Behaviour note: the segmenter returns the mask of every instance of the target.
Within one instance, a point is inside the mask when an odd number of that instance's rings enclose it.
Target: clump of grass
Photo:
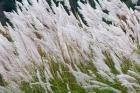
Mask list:
[[[112,80],[114,81],[112,82],[103,76],[99,73],[97,74],[96,75],[96,80],[103,83],[108,85],[108,86],[118,90],[122,92],[123,93],[127,93],[127,88],[124,86],[122,84],[116,77]],[[111,91],[113,91],[112,88]],[[110,89],[110,88],[109,87],[109,89]],[[104,92],[103,91],[103,93],[104,93]]]
[[[81,72],[86,74],[90,76],[92,76],[93,73],[94,75],[94,76],[91,80],[92,82],[92,80],[100,82],[104,84],[107,84],[108,86],[109,87],[104,87],[102,86],[103,89],[100,88],[102,87],[96,88],[94,87],[90,90],[87,91],[95,91],[97,93],[117,93],[113,90],[112,89],[112,88],[116,89],[122,92],[123,93],[127,93],[127,88],[124,86],[123,86],[121,82],[116,78],[112,79],[115,81],[113,82],[112,82],[106,78],[101,74],[99,73],[95,65],[94,66],[94,62],[90,61],[88,62],[81,62],[78,64],[77,65],[77,66],[80,70]],[[107,56],[107,57],[111,63],[112,61],[113,63],[113,60]],[[91,85],[93,84],[89,82],[91,81],[87,81],[88,84]],[[115,74],[116,76],[116,73]]]
[[[111,89],[113,88],[97,88],[93,90],[97,93],[117,93]]]
[[[2,75],[0,73],[0,86],[7,86],[8,84],[4,79]]]
[[[52,84],[52,90],[54,90],[54,93],[65,93],[69,91],[71,91],[73,93],[85,93],[85,89],[81,86],[80,86],[76,80],[76,79],[72,73],[72,71],[71,73],[67,65],[62,63],[60,63],[53,61],[53,58],[51,62],[52,63],[49,63],[51,74],[52,72],[53,77],[54,78],[50,79],[50,83]]]
[[[32,80],[30,82],[24,81],[21,82],[20,87],[21,90],[26,93],[45,93],[46,91],[39,80],[37,73],[38,73],[37,71],[39,71],[39,75],[40,75],[41,81],[45,84],[46,83],[44,71],[45,71],[44,67],[45,66],[41,64],[41,65],[34,64],[34,60],[33,63],[30,67],[31,68],[27,70],[30,70],[30,73],[32,77]]]
[[[33,71],[31,71],[32,77],[32,81],[30,82],[22,82],[20,86],[21,90],[25,92],[26,93],[45,93],[45,92],[47,88],[47,92],[50,92],[51,93],[47,87],[48,86],[47,83],[50,83],[51,84],[51,88],[53,92],[54,93],[66,93],[70,91],[72,93],[86,93],[86,90],[81,86],[80,86],[76,80],[76,79],[72,73],[69,69],[67,65],[65,64],[56,62],[54,59],[50,58],[51,61],[48,63],[50,70],[50,71],[52,75],[52,79],[51,77],[48,81],[50,82],[47,82],[46,78],[47,78],[45,74],[45,69],[44,65],[38,65],[40,66],[34,65],[36,69],[33,69]],[[39,82],[40,82],[37,75],[37,71],[39,71],[39,74],[41,78],[42,83],[44,84],[46,89],[43,88]]]
[[[75,77],[69,69],[68,64],[64,63],[58,61],[57,58],[49,56],[46,54],[48,62],[38,65],[37,64],[33,64],[32,69],[33,70],[30,70],[32,77],[32,81],[29,82],[23,81],[20,86],[21,90],[25,92],[26,93],[45,93],[46,91],[49,93],[53,92],[54,93],[65,93],[69,92],[74,93],[88,93],[88,91],[93,91],[97,93],[116,93],[115,89],[116,90],[120,91],[123,93],[128,93],[128,91],[127,87],[123,86],[122,83],[123,82],[120,82],[116,76],[117,75],[121,74],[116,71],[113,70],[115,69],[112,57],[111,56],[107,51],[105,54],[104,52],[105,58],[106,63],[110,68],[113,75],[114,73],[113,82],[111,81],[99,72],[93,61],[84,62],[80,62],[76,64],[76,65],[82,73],[86,74],[92,78],[91,80],[85,82],[87,82],[90,86],[95,85],[91,81],[96,81],[106,85],[108,86],[94,87],[89,89],[89,88],[84,87],[78,83]],[[123,57],[122,60],[121,69],[124,74],[128,74],[128,71],[131,70],[139,73],[140,69],[140,66],[138,65],[137,65],[130,60],[125,57]],[[51,77],[46,75],[45,72],[46,72],[45,65],[48,65],[52,76]],[[41,80],[41,83],[40,81],[37,74],[38,72]],[[50,87],[52,91],[51,92],[48,88],[48,86]],[[106,73],[109,77],[111,77],[110,74]],[[139,81],[140,80],[139,78],[135,78]],[[50,85],[50,86],[48,85],[49,83]],[[32,62],[34,63],[36,62]],[[43,87],[42,85],[43,83]]]
[[[37,47],[38,53],[39,53],[41,58],[46,58],[47,56],[47,55],[44,49],[40,46]]]
[[[50,92],[57,93],[65,93],[69,92],[74,93],[88,93],[88,91],[93,91],[97,93],[116,93],[116,89],[117,90],[123,93],[128,93],[128,88],[125,86],[123,86],[121,80],[120,82],[116,76],[120,74],[115,67],[114,61],[113,60],[109,52],[104,52],[105,59],[104,60],[107,65],[111,70],[111,74],[112,74],[115,76],[111,79],[114,81],[111,81],[99,72],[93,61],[83,62],[76,63],[76,65],[82,73],[83,73],[91,77],[92,79],[88,81],[87,79],[86,83],[92,86],[93,84],[93,88],[88,88],[84,87],[78,83],[75,77],[69,69],[68,64],[66,63],[59,62],[57,58],[49,56],[45,53],[45,57],[48,61],[48,62],[40,64],[41,65],[34,64],[32,69],[31,72],[32,77],[32,81],[28,82],[22,82],[21,85],[20,89],[26,93],[45,93],[47,88],[47,92],[52,93]],[[130,70],[135,72],[138,73],[140,72],[140,66],[137,64],[136,64],[130,60],[125,57],[122,57],[121,69],[123,74],[125,74],[129,75],[128,71]],[[46,71],[45,67],[46,63],[49,67],[49,72],[50,70],[52,77],[45,75],[45,71]],[[92,83],[92,81],[96,81],[106,85],[108,86],[94,87],[94,83]],[[37,74],[39,71],[40,78],[42,82],[41,84]],[[140,79],[137,77],[136,77],[133,76],[139,83]],[[111,77],[110,74],[105,72],[109,77]],[[48,86],[50,87],[52,91],[51,92],[48,88]],[[42,52],[41,52],[40,52],[43,58],[44,56]],[[72,69],[76,71],[78,70]],[[48,85],[49,83],[50,85],[50,86]],[[43,84],[44,86],[41,85]],[[45,89],[44,87],[45,85]],[[36,91],[38,92],[35,92]]]
[[[128,70],[132,69],[133,63],[134,62],[132,62],[128,59],[124,57],[123,56],[121,67],[121,71],[125,74],[129,73],[128,72]]]
[[[110,69],[113,74],[119,74],[118,70],[115,68],[115,64],[109,52],[105,51],[103,53],[105,57],[104,61],[106,64]]]
[[[81,62],[77,64],[77,66],[80,70],[81,72],[89,75],[92,76],[92,74],[97,74],[98,70],[97,72],[97,69],[92,61],[88,61],[90,62]],[[91,74],[91,72],[92,72],[92,73]]]
[[[132,60],[125,58],[127,57],[123,57],[122,60],[121,69],[124,74],[128,74],[129,69],[130,70],[133,71],[137,73],[140,73],[140,64],[139,64],[134,61],[130,61]]]
[[[20,88],[23,92],[28,93],[45,93],[45,91],[43,87],[39,84],[30,85],[30,83],[28,82],[22,81],[24,82],[21,82]]]
[[[136,64],[135,62],[135,67],[137,71],[138,74],[140,74],[140,64]]]

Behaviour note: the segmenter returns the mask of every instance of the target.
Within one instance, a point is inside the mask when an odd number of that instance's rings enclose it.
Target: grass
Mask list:
[[[8,84],[4,79],[2,75],[0,73],[0,86],[7,86]]]
[[[98,69],[98,67],[96,67],[95,63],[93,60],[89,61],[77,62],[75,64],[81,73],[88,75],[88,76],[92,78],[89,80],[85,80],[86,83],[92,87],[90,88],[84,86],[84,85],[77,81],[77,79],[71,71],[69,67],[71,65],[67,63],[68,62],[63,63],[57,60],[59,59],[46,53],[45,50],[40,47],[38,47],[38,51],[42,59],[42,63],[38,64],[34,64],[37,62],[33,61],[31,62],[32,64],[26,68],[29,72],[32,77],[32,80],[28,81],[21,81],[20,86],[21,91],[23,91],[23,93],[69,93],[67,92],[74,93],[94,93],[92,92],[99,93],[117,93],[116,90],[121,92],[122,93],[128,93],[128,89],[126,86],[122,85],[122,83],[116,76],[121,74],[121,72],[118,71],[115,66],[115,62],[114,62],[110,53],[106,51],[103,52],[104,57],[104,61],[106,65],[110,68],[111,73],[103,71],[105,72],[107,76],[103,75]],[[120,59],[122,62],[120,65],[122,73],[130,76],[135,78],[138,82],[139,85],[140,83],[140,77],[137,77],[137,75],[134,75],[129,72],[132,71],[138,74],[140,73],[140,65],[136,63],[125,57],[120,58]],[[2,78],[4,77],[0,76],[0,85],[2,86],[6,86],[9,84]],[[102,84],[104,84],[103,85],[92,83],[92,81],[96,81]],[[47,73],[46,66],[49,71],[50,71],[51,75]],[[140,90],[136,87],[137,92],[140,92]],[[111,80],[106,76],[110,77],[113,81],[109,81]],[[79,71],[74,68],[73,69],[75,71]],[[94,87],[97,85],[99,87]],[[44,61],[44,59],[46,60],[48,61]],[[111,75],[112,73],[113,77]]]
[[[105,51],[103,53],[105,57],[104,61],[109,68],[110,68],[111,72],[115,74],[119,74],[119,73],[115,67],[115,64],[109,52]]]
[[[53,93],[67,93],[69,91],[72,93],[86,93],[85,89],[81,86],[80,86],[76,80],[76,79],[72,73],[70,71],[67,65],[60,63],[56,62],[51,58],[50,57],[51,61],[48,65],[49,65],[50,71],[53,77],[48,80],[48,82],[47,82],[47,78],[45,74],[45,70],[44,65],[37,66],[37,69],[33,69],[35,70],[31,71],[32,75],[32,81],[30,82],[22,82],[20,86],[21,90],[25,92],[26,93],[45,93],[47,88],[47,93],[48,92],[50,93],[52,92],[48,89],[48,85],[47,83],[50,83],[51,86],[50,86],[53,91]],[[44,84],[46,89],[44,89],[40,83],[41,83],[38,77],[37,72],[38,71],[39,71],[39,75],[41,78],[42,83]],[[36,68],[35,66],[34,68]]]
[[[54,42],[60,51],[58,51],[64,62],[58,58],[51,54],[51,55],[46,52],[46,46],[45,42],[49,42],[42,36],[46,36],[37,31],[33,33],[34,35],[37,39],[37,44],[36,48],[40,57],[43,61],[39,64],[35,64],[40,62],[37,62],[33,61],[29,64],[27,68],[25,68],[29,73],[30,76],[31,74],[31,80],[28,81],[22,80],[19,85],[20,90],[24,93],[95,93],[118,93],[115,91],[119,91],[122,93],[128,93],[129,88],[122,83],[117,76],[122,74],[124,75],[128,75],[133,78],[136,79],[136,84],[140,85],[140,76],[139,78],[140,70],[140,65],[135,63],[135,61],[133,61],[126,57],[119,56],[120,66],[118,70],[115,63],[115,62],[112,57],[112,53],[108,51],[102,51],[103,57],[104,55],[103,60],[101,59],[108,67],[110,71],[106,71],[102,70],[102,71],[96,66],[95,62],[94,57],[96,57],[96,51],[94,55],[94,53],[92,48],[93,46],[89,44],[89,51],[84,50],[84,42],[81,44],[77,42],[81,42],[74,37],[67,38],[63,32],[64,29],[62,29],[62,38],[60,38],[57,32],[52,34],[52,31],[48,29],[49,34],[47,35],[55,35],[51,37],[57,38]],[[2,34],[10,43],[14,42],[13,38],[11,37],[10,33],[6,32],[0,30],[0,34]],[[7,87],[8,85],[7,81],[3,78],[1,74],[0,75],[0,86]],[[90,79],[86,78],[83,80],[84,84],[79,80],[77,79],[81,79],[84,75],[90,77]],[[132,86],[139,93],[140,93],[140,91],[138,87]],[[104,19],[102,21],[106,22],[106,23],[111,25],[111,20],[110,22]],[[86,37],[90,38],[87,33],[85,36],[85,38],[81,37],[81,40],[85,39]],[[74,72],[79,73],[80,71],[80,76],[75,76]],[[15,48],[14,54],[18,56],[19,55]],[[30,24],[33,26],[34,30],[38,30],[35,26],[34,24]],[[138,49],[137,53],[140,54],[140,48],[138,45]],[[90,40],[84,40],[88,42],[86,43],[87,45]],[[71,56],[67,58],[65,54]],[[80,25],[78,25],[82,28],[81,29],[85,27]],[[88,34],[88,28],[86,28],[87,30],[86,34],[87,32]],[[32,50],[29,49],[30,53]],[[74,15],[77,16],[77,13]],[[96,12],[95,10],[95,14],[96,16]],[[109,11],[105,11],[103,12],[107,12]],[[79,34],[79,36],[83,36],[81,35]],[[50,38],[50,40],[52,39],[54,38]],[[51,44],[49,47],[51,48]],[[102,68],[102,64],[100,64],[101,66]],[[57,24],[57,22],[54,22],[55,23]],[[98,29],[94,29],[97,30],[98,32]],[[31,34],[32,35],[30,32],[29,35]],[[50,53],[54,52],[50,50],[52,52]],[[90,33],[93,34],[95,33]],[[72,41],[69,40],[74,40]],[[118,57],[117,55],[116,58]],[[129,77],[125,78],[126,79]],[[51,23],[51,19],[50,22]],[[53,23],[54,20],[52,22]]]
[[[122,93],[128,93],[128,88],[122,84],[116,76],[122,74],[116,69],[115,64],[110,53],[106,51],[104,52],[103,53],[104,57],[104,61],[106,65],[110,68],[111,73],[107,72],[103,72],[108,76],[103,75],[97,68],[94,61],[93,60],[84,62],[85,61],[78,62],[75,64],[81,73],[88,75],[91,79],[89,80],[85,80],[86,83],[92,87],[90,88],[89,88],[77,81],[77,79],[71,71],[69,67],[71,65],[67,63],[63,63],[57,60],[59,59],[55,57],[48,54],[40,47],[39,46],[38,51],[42,59],[42,63],[38,64],[34,64],[37,62],[33,61],[31,62],[32,64],[26,68],[29,72],[32,77],[33,78],[29,81],[21,81],[20,86],[21,91],[23,91],[23,93],[69,93],[67,92],[74,93],[94,93],[92,92],[99,93],[118,93],[115,91],[119,91]],[[125,57],[122,57],[122,60],[120,57],[120,59],[122,62],[120,66],[122,67],[120,68],[123,74],[130,75],[130,76],[135,78],[138,82],[139,85],[140,83],[140,77],[135,76],[137,75],[133,75],[128,71],[132,71],[138,74],[139,72],[140,74],[140,65],[137,64],[129,59]],[[6,86],[9,84],[2,78],[4,77],[0,77],[0,85],[2,86]],[[92,81],[96,81],[100,83],[101,83],[101,85],[99,84],[92,83]],[[51,74],[51,76],[46,69],[46,66],[49,70]],[[111,78],[114,81],[110,81],[110,80],[107,76]],[[139,92],[140,91],[138,88],[134,88]],[[74,68],[73,69],[75,71],[79,71]],[[97,85],[99,87],[94,87]],[[44,61],[44,59],[46,60],[48,61]],[[113,78],[112,76],[113,74]]]

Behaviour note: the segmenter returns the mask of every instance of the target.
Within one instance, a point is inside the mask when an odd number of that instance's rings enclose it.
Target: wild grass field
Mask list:
[[[133,8],[129,7],[123,2],[119,0],[90,0],[84,3],[79,1],[77,2],[78,7],[75,11],[70,4],[70,0],[60,0],[57,4],[52,0],[48,4],[48,1],[44,0],[31,0],[28,3],[28,0],[25,0],[21,3],[16,1],[16,11],[8,12],[4,12],[10,23],[6,23],[5,26],[0,23],[0,93],[140,93],[140,10],[139,1],[136,0],[130,3],[135,3]],[[96,7],[92,7],[91,2],[94,2],[95,6]]]

